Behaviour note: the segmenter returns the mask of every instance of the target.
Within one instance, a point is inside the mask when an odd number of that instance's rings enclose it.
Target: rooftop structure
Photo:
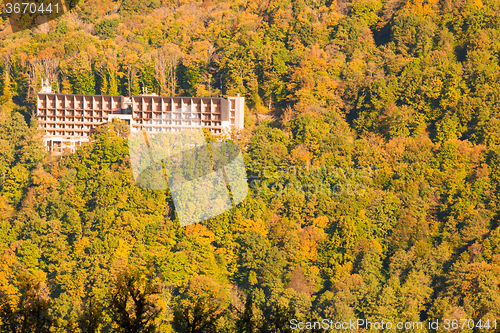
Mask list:
[[[39,127],[45,131],[44,143],[49,151],[57,154],[62,152],[64,148],[69,148],[73,153],[77,146],[89,141],[90,134],[95,127],[111,121],[115,118],[122,119],[129,124],[131,132],[145,130],[153,134],[161,132],[176,132],[189,128],[203,127],[209,129],[212,133],[217,134],[228,132],[232,128],[243,129],[244,105],[244,97],[230,97],[226,99],[217,97],[167,97],[154,95],[144,95],[129,97],[117,95],[91,95],[55,94],[45,87],[37,94],[37,108],[36,117],[39,123]]]

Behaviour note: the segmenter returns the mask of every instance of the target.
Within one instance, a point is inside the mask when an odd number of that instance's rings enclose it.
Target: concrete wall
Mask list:
[[[45,131],[44,142],[49,150],[58,153],[66,146],[72,151],[83,142],[88,142],[91,132],[98,126],[108,122],[115,118],[123,119],[129,123],[132,131],[144,129],[151,133],[165,131],[179,131],[186,128],[206,127],[214,134],[223,133],[231,128],[242,129],[244,117],[244,97],[212,98],[178,97],[165,97],[153,95],[143,95],[130,97],[97,95],[81,95],[57,94],[48,92],[37,94],[37,119],[39,123],[39,128]],[[130,106],[133,114],[125,115],[125,110]]]

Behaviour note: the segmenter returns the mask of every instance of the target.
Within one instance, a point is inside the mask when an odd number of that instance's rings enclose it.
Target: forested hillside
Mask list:
[[[394,322],[465,319],[488,322],[493,333],[493,320],[500,320],[500,9],[499,0],[338,0],[241,0],[190,2],[183,0],[82,0],[72,12],[36,28],[8,34],[9,17],[1,16],[4,32],[0,45],[0,332],[291,332],[290,320],[313,321],[325,318],[341,322],[358,319]],[[90,144],[82,146],[74,155],[47,156],[32,113],[42,78],[48,78],[57,93],[138,95],[144,88],[162,95],[191,96],[246,96],[245,130],[233,138],[244,152],[250,193],[237,208],[209,220],[181,229],[169,193],[136,187],[130,167],[126,133],[119,122],[100,127]],[[430,332],[426,325],[403,331]],[[486,332],[478,327],[454,331]]]

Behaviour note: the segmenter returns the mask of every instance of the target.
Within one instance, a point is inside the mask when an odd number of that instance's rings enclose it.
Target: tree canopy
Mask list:
[[[374,321],[419,322],[467,318],[492,324],[500,316],[500,57],[500,2],[491,0],[437,1],[390,0],[284,1],[82,0],[72,11],[40,27],[0,36],[0,331],[19,332],[291,332],[290,320],[311,321],[326,318],[336,321],[362,319]],[[243,151],[250,193],[236,208],[198,224],[180,227],[169,191],[140,189],[134,182],[128,154],[126,125],[114,122],[102,126],[73,154],[54,156],[46,153],[33,114],[42,79],[48,79],[56,93],[137,95],[144,88],[165,96],[246,96],[245,129],[231,137]],[[7,15],[2,11],[2,28],[8,29]]]

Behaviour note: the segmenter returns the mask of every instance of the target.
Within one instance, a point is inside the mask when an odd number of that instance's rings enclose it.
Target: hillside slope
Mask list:
[[[193,2],[150,0],[83,1],[70,13],[39,28],[6,35],[0,41],[0,331],[25,332],[292,332],[290,320],[348,322],[359,318],[376,322],[423,322],[423,328],[411,327],[414,332],[429,331],[426,320],[472,319],[493,331],[500,314],[500,229],[498,224],[500,197],[500,3],[496,1],[404,1],[400,0],[314,1],[215,1]],[[244,151],[251,194],[237,208],[209,220],[181,229],[168,192],[139,189],[132,178],[126,138],[116,122],[99,128],[91,142],[72,155],[46,156],[32,114],[42,78],[48,78],[55,92],[83,94],[140,94],[143,88],[162,95],[193,96],[246,96],[247,106],[244,133],[235,139]],[[9,21],[2,15],[5,30]]]

